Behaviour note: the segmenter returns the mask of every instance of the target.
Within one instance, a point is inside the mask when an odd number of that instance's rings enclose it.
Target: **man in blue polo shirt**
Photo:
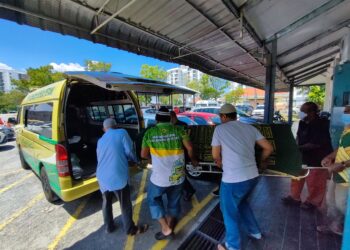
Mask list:
[[[122,214],[123,224],[125,232],[129,235],[133,235],[147,231],[149,225],[135,226],[135,225],[132,219],[132,206],[130,198],[130,191],[128,183],[129,176],[128,161],[136,162],[137,160],[133,148],[132,142],[126,130],[122,129],[116,129],[116,120],[109,118],[103,122],[104,135],[99,140],[97,146],[97,156],[98,164],[96,173],[103,199],[103,203],[102,208],[105,226],[108,233],[114,231],[115,227],[113,220],[112,205],[112,201],[113,195],[117,197],[120,203]]]

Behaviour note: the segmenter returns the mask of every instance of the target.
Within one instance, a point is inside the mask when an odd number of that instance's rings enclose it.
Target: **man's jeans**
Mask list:
[[[130,198],[130,191],[128,183],[124,188],[120,190],[116,190],[112,192],[111,191],[107,191],[102,194],[103,201],[102,208],[105,226],[110,227],[112,227],[114,222],[113,223],[112,202],[113,195],[117,197],[119,201],[122,214],[122,218],[124,229],[124,231],[128,234],[130,234],[134,229],[135,225],[132,218],[133,213],[132,212],[132,204]]]
[[[158,219],[163,218],[166,216],[174,217],[178,217],[180,213],[180,199],[182,194],[183,184],[176,185],[167,187],[161,187],[154,184],[150,181],[149,183],[147,197],[152,219]],[[166,194],[167,198],[167,209],[165,209],[163,198],[163,194]]]
[[[258,178],[259,177],[238,183],[229,183],[221,182],[220,193],[220,205],[224,220],[225,227],[226,231],[226,244],[227,248],[232,249],[240,249],[240,240],[239,223],[241,223],[248,234],[256,234],[261,233],[258,224],[250,207],[247,200],[250,194],[254,188],[258,181]]]

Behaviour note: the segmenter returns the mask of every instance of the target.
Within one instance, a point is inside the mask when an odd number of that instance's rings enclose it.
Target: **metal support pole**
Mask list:
[[[276,69],[276,65],[277,43],[277,39],[274,39],[271,44],[271,52],[267,57],[266,77],[265,94],[264,115],[264,123],[271,124],[273,123],[274,107],[274,99],[275,85]]]
[[[183,107],[183,112],[185,112],[185,96],[186,95],[182,94],[182,97],[183,101],[182,99],[183,103],[182,101]]]
[[[294,82],[293,80],[290,84],[289,94],[289,98],[288,115],[288,122],[291,126],[292,125],[293,107],[293,103],[294,87]]]

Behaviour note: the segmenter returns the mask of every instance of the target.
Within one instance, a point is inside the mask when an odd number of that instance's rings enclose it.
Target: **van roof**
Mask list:
[[[22,105],[28,103],[32,103],[46,101],[55,99],[59,99],[60,95],[61,95],[63,86],[65,86],[65,84],[66,80],[63,80],[56,82],[38,89],[30,93],[26,96],[22,102]]]

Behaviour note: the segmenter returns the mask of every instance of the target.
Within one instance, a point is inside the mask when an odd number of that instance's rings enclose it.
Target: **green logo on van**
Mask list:
[[[28,95],[27,98],[28,101],[31,100],[39,98],[50,95],[53,93],[55,87],[53,86],[48,86],[46,87],[45,87],[36,91],[33,93]]]

